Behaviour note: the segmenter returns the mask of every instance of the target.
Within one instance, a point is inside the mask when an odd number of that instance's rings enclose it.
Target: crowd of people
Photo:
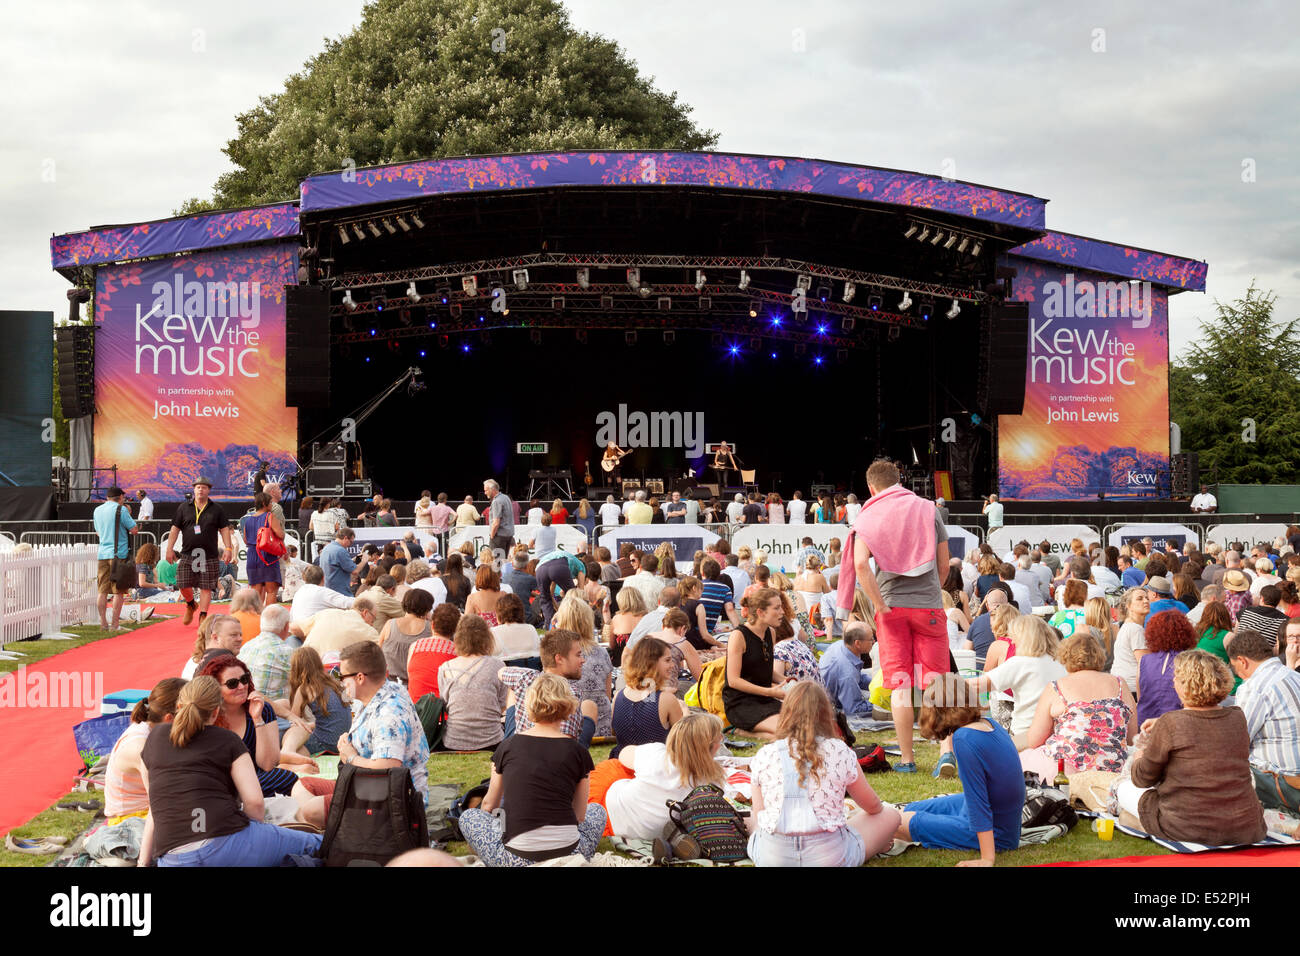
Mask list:
[[[665,806],[705,784],[722,784],[723,722],[766,743],[752,759],[747,852],[757,865],[850,865],[912,845],[970,851],[981,866],[1018,845],[1027,780],[1096,771],[1114,775],[1114,803],[1157,837],[1215,844],[1254,842],[1265,833],[1264,810],[1300,813],[1300,537],[1255,547],[1161,549],[1148,539],[1113,549],[1074,541],[1067,555],[1023,541],[1001,556],[987,545],[953,558],[939,507],[903,488],[893,464],[881,461],[867,472],[867,501],[737,500],[736,523],[830,517],[850,524],[842,546],[823,551],[805,537],[792,578],[767,566],[766,555],[720,541],[688,558],[666,544],[655,551],[558,546],[554,526],[612,517],[582,501],[572,514],[558,501],[528,517],[543,533],[516,542],[519,508],[492,482],[485,483],[488,511],[425,494],[415,508],[417,525],[431,530],[485,521],[490,547],[415,554],[405,539],[356,550],[354,529],[328,503],[301,520],[327,542],[314,564],[303,563],[288,607],[274,541],[285,537],[283,512],[263,491],[239,525],[250,546],[249,585],[236,591],[229,613],[209,613],[214,577],[232,526],[201,482],[175,518],[165,552],[198,631],[192,657],[150,695],[109,760],[109,799],[114,825],[147,816],[140,860],[180,866],[265,861],[317,849],[335,784],[319,775],[319,754],[373,769],[405,767],[416,790],[427,796],[429,744],[416,704],[434,695],[446,705],[440,748],[493,754],[487,796],[458,823],[471,850],[488,865],[519,866],[576,853],[591,857],[602,835],[665,839],[671,829]],[[918,725],[939,746],[935,777],[960,777],[963,793],[893,807],[877,798],[841,731],[845,719],[888,718],[900,729]],[[169,804],[182,787],[198,794],[214,825],[197,840]],[[638,504],[674,520],[708,520],[708,507],[652,506],[637,495],[621,519],[642,524]],[[912,734],[901,733],[895,773],[917,773]],[[594,765],[588,748],[596,737],[613,740],[610,758]],[[958,674],[957,654],[975,662],[977,677]],[[382,498],[373,509],[376,523],[394,513]]]

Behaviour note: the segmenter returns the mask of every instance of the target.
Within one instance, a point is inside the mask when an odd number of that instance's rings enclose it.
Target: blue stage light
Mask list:
[[[371,361],[370,355],[365,357],[365,362],[368,363]]]
[[[466,353],[470,352],[470,343],[464,343],[461,347],[462,353]]]
[[[783,319],[780,315],[776,315],[771,317],[770,322],[771,326],[776,327],[781,327]]]
[[[427,357],[426,356],[426,352],[425,350],[421,350],[419,354],[421,358]]]
[[[823,324],[819,324],[817,327],[817,334],[821,335],[825,335],[827,333],[828,329],[827,325]]]
[[[430,322],[429,324],[429,328],[432,329],[436,329],[437,325],[436,322]]]
[[[732,344],[734,345],[729,346],[729,352],[733,357],[739,353],[740,349],[739,345]]]
[[[369,333],[372,337],[376,335],[376,329],[373,328],[369,330]]]
[[[814,364],[819,366],[823,364],[823,358],[820,354],[814,358]]]
[[[770,356],[772,359],[776,359],[778,357],[778,353],[776,352],[772,352],[771,351]]]

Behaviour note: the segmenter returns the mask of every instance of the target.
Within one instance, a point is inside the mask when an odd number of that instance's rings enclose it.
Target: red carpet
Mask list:
[[[32,818],[69,791],[82,765],[72,734],[73,726],[87,718],[87,709],[98,715],[101,694],[129,688],[150,689],[163,677],[178,676],[193,649],[196,628],[183,626],[178,617],[67,651],[28,666],[23,672],[3,675],[5,704],[0,711],[0,836]],[[48,688],[65,686],[76,700],[49,700]],[[64,675],[81,674],[74,683]],[[56,703],[69,704],[64,707],[49,706]],[[20,686],[19,673],[25,674]]]
[[[1057,862],[1037,865],[1047,867],[1284,867],[1300,867],[1300,847],[1287,845],[1274,848],[1251,848],[1229,851],[1213,851],[1191,854],[1172,854],[1152,856],[1135,856],[1087,861]]]

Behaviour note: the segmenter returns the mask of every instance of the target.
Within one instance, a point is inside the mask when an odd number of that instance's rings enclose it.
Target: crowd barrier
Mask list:
[[[38,636],[56,637],[61,628],[94,620],[97,610],[97,545],[70,544],[41,547],[25,553],[0,554],[0,593],[4,594],[0,607],[0,646]]]

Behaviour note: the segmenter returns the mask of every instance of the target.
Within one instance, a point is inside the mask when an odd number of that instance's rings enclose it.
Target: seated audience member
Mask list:
[[[1049,623],[1060,631],[1063,637],[1070,637],[1078,630],[1086,630],[1087,625],[1085,604],[1088,599],[1087,582],[1073,578],[1065,582],[1062,609],[1054,614]],[[1028,611],[1026,607],[1021,611]]]
[[[493,755],[489,790],[479,807],[465,810],[458,823],[471,849],[488,866],[524,866],[577,853],[588,859],[593,856],[606,824],[606,811],[598,804],[588,804],[589,776],[594,766],[586,746],[575,740],[562,726],[579,708],[567,681],[556,674],[528,672],[535,675],[522,702],[526,715],[526,727],[502,742]],[[502,805],[508,808],[504,820],[492,812]]]
[[[1005,730],[994,721],[982,718],[978,698],[958,675],[942,673],[924,690],[919,723],[924,737],[941,740],[951,737],[962,780],[963,793],[936,797],[904,806],[897,838],[934,849],[979,850],[980,859],[961,861],[957,866],[993,866],[997,850],[1011,850],[1019,847],[1025,794],[1024,778],[1017,749]]]
[[[862,672],[863,665],[868,659],[875,639],[869,625],[861,621],[855,621],[845,626],[842,641],[833,644],[824,652],[819,663],[820,675],[827,691],[836,706],[849,716],[860,715],[870,717],[873,710],[870,699],[863,693],[870,687],[870,678]]]
[[[649,610],[640,591],[624,587],[619,590],[616,599],[618,611],[608,626],[609,653],[613,666],[620,666],[622,655],[630,640],[632,633]]]
[[[624,746],[617,759],[604,760],[592,773],[592,803],[603,802],[608,814],[607,835],[617,834],[627,839],[655,839],[664,833],[669,823],[667,801],[681,801],[693,788],[707,784],[723,787],[724,773],[714,756],[723,741],[723,724],[714,714],[690,713],[674,724],[663,741]],[[615,766],[618,774],[606,770],[607,780],[602,794],[597,794],[597,781],[606,766]]]
[[[994,690],[1012,695],[1012,708],[1008,730],[1019,745],[1030,730],[1042,692],[1053,681],[1065,676],[1066,670],[1054,659],[1059,640],[1055,630],[1039,618],[1032,615],[1019,615],[1010,624],[1008,638],[1014,649],[1014,656],[968,682],[972,693]]]
[[[1010,591],[999,585],[992,588],[983,600],[977,606],[977,615],[973,619],[967,632],[965,646],[976,653],[976,667],[982,669],[986,664],[988,652],[995,642],[1005,638],[1005,626],[1000,634],[994,632],[994,621],[998,619],[994,612],[999,608],[1005,606],[1011,608],[1004,621],[1008,622],[1018,611],[1010,601]]]
[[[238,620],[228,615],[217,614],[207,617],[200,623],[192,656],[183,669],[181,678],[185,680],[192,679],[200,665],[206,662],[205,658],[212,652],[221,650],[237,656],[242,644],[242,626]]]
[[[1190,613],[1199,603],[1199,598],[1190,575],[1183,573],[1177,573],[1172,576],[1171,583],[1174,598],[1184,606],[1184,613]]]
[[[244,644],[237,655],[248,667],[255,685],[277,711],[279,730],[288,728],[287,709],[287,705],[276,706],[276,702],[288,697],[290,661],[294,648],[287,643],[290,621],[290,610],[283,605],[269,604],[260,615],[261,632],[255,639]]]
[[[687,638],[690,627],[690,620],[682,609],[675,607],[666,610],[662,620],[662,627],[658,632],[646,636],[654,636],[666,644],[673,659],[676,677],[683,670],[689,671],[692,680],[698,680],[702,669],[702,663],[698,654]],[[639,641],[631,646],[634,650]]]
[[[986,673],[994,669],[1016,654],[1016,646],[1010,634],[1010,624],[1021,615],[1012,604],[1000,604],[989,616],[992,621],[990,629],[994,641],[988,646],[981,668]],[[990,706],[993,718],[1002,724],[1004,728],[1009,726],[1014,706],[1013,695],[996,691],[991,697]],[[977,664],[980,659],[977,651]]]
[[[544,673],[554,674],[571,682],[581,679],[584,656],[581,636],[572,631],[556,629],[547,633],[541,642],[540,655]],[[517,667],[503,667],[497,674],[512,694],[512,705],[507,709],[504,731],[506,737],[527,730],[531,724],[526,711],[520,708],[528,689],[540,676],[539,671]],[[589,746],[596,730],[597,706],[593,700],[580,701],[577,708],[562,719],[561,726],[565,733],[575,738],[584,748]]]
[[[1289,620],[1284,630],[1284,643],[1281,656],[1288,670],[1296,671],[1300,666],[1300,620]]]
[[[665,586],[660,593],[658,605],[649,611],[638,620],[623,649],[624,654],[630,649],[643,637],[660,632],[664,627],[664,620],[669,610],[682,607],[681,590],[676,583]]]
[[[162,583],[154,577],[155,568],[159,563],[159,550],[156,544],[148,541],[137,550],[135,557],[135,563],[137,575],[137,585],[136,596],[137,600],[145,600],[163,592],[166,588]]]
[[[503,585],[508,586],[524,605],[526,610],[525,623],[535,624],[539,618],[533,596],[538,590],[537,579],[526,571],[529,560],[527,547],[522,545],[515,550],[510,567],[503,572],[501,580]]]
[[[672,725],[686,714],[682,704],[675,695],[678,679],[678,666],[667,643],[655,637],[647,637],[632,647],[623,666],[624,688],[615,695],[613,706],[612,730],[617,742],[609,757],[617,758],[625,746],[664,742]]]
[[[774,680],[774,630],[784,619],[784,609],[778,594],[773,589],[763,589],[753,594],[745,604],[746,622],[731,633],[727,649],[726,684],[723,690],[723,701],[728,720],[736,727],[753,735],[774,739],[778,718],[787,686]]]
[[[487,621],[479,615],[468,613],[458,621],[453,641],[457,656],[441,665],[438,672],[438,684],[448,709],[446,726],[442,743],[443,749],[457,751],[493,750],[502,740],[501,716],[507,704],[508,692],[498,675],[503,662],[493,655],[495,640]]]
[[[1131,780],[1122,778],[1116,791],[1120,808],[1138,818],[1144,830],[1162,839],[1213,845],[1251,844],[1267,835],[1261,807],[1246,771],[1250,766],[1251,744],[1246,718],[1238,707],[1219,707],[1233,685],[1229,668],[1207,651],[1191,650],[1179,654],[1174,665],[1174,685],[1182,706],[1144,723],[1131,760]]]
[[[584,600],[580,589],[573,589],[565,595],[553,617],[552,625],[555,629],[571,631],[579,635],[583,662],[581,677],[573,681],[573,690],[580,703],[591,701],[595,703],[597,711],[595,735],[604,737],[611,735],[613,675],[613,665],[606,649],[596,642],[594,627],[594,615],[592,609]]]
[[[160,725],[171,723],[176,712],[179,693],[188,681],[178,678],[165,678],[154,687],[148,697],[138,702],[132,712],[130,724],[115,743],[108,759],[104,791],[104,812],[111,827],[130,817],[146,817],[149,811],[149,799],[141,773],[141,754],[149,734]]]
[[[979,560],[978,565],[979,574],[974,585],[974,596],[981,600],[985,597],[992,586],[1001,583],[1000,568],[1001,564],[993,553],[983,555]],[[1008,595],[1010,598],[1010,591],[1008,587]]]
[[[1244,714],[1250,738],[1250,763],[1257,797],[1264,807],[1300,813],[1300,673],[1289,669],[1273,652],[1268,640],[1256,631],[1238,630],[1226,643],[1232,668],[1242,680],[1236,696],[1237,705]]]
[[[1279,636],[1289,617],[1277,608],[1282,595],[1281,588],[1269,583],[1259,590],[1255,605],[1243,608],[1237,615],[1236,628],[1256,630],[1265,636],[1276,650]],[[1268,559],[1261,559],[1264,563]]]
[[[464,572],[465,556],[459,552],[452,552],[447,558],[444,573],[435,580],[437,584],[444,592],[443,600],[454,605],[463,614],[472,590],[472,582]]]
[[[1149,619],[1145,628],[1146,653],[1139,662],[1139,669],[1137,717],[1139,724],[1143,724],[1181,706],[1174,685],[1174,660],[1181,652],[1194,648],[1197,642],[1195,631],[1183,612],[1168,609],[1158,613]]]
[[[774,632],[774,680],[778,682],[810,680],[823,684],[817,656],[812,644],[813,636],[796,629],[795,609],[789,598],[778,589],[778,596],[782,601],[786,618]]]
[[[239,739],[214,724],[223,706],[222,690],[214,678],[203,674],[181,689],[173,722],[158,725],[151,731],[141,753],[142,779],[149,796],[149,807],[138,865],[146,866],[155,861],[160,866],[279,866],[287,855],[314,855],[320,848],[322,837],[262,823],[265,803],[251,756]],[[204,825],[201,833],[195,833],[196,812],[200,812]]]
[[[476,574],[476,589],[466,601],[466,613],[482,616],[490,627],[499,623],[496,614],[497,602],[501,596],[501,577],[491,564],[479,565]]]
[[[421,721],[407,692],[399,684],[387,680],[387,662],[381,647],[370,641],[361,641],[344,648],[340,656],[340,679],[348,695],[362,705],[349,731],[338,738],[338,746],[341,762],[368,769],[382,769],[404,766],[409,770],[414,788],[428,801],[427,778],[428,745]]]
[[[281,742],[282,751],[299,753],[305,756],[337,753],[338,737],[350,728],[352,711],[344,701],[345,693],[341,682],[331,673],[325,671],[319,654],[308,646],[294,651],[290,661],[289,676],[289,709],[301,722],[293,724],[285,733]]]
[[[493,655],[510,665],[529,667],[535,670],[541,670],[539,651],[539,636],[535,627],[525,622],[525,605],[517,594],[502,594],[497,601],[496,616],[499,623],[491,628],[494,639]]]
[[[1244,572],[1240,570],[1229,570],[1223,575],[1221,586],[1224,590],[1223,602],[1227,608],[1236,628],[1239,614],[1245,609],[1252,606],[1254,602],[1249,591],[1249,580]]]
[[[1225,644],[1232,631],[1232,624],[1228,611],[1221,603],[1215,602],[1205,608],[1195,629],[1199,636],[1197,648],[1212,654],[1231,667]],[[1241,678],[1233,674],[1234,682],[1229,698],[1234,697],[1241,683]]]
[[[1079,633],[1063,641],[1058,647],[1057,658],[1067,674],[1053,681],[1042,693],[1026,741],[1027,749],[1021,752],[1021,761],[1025,770],[1034,772],[1049,782],[1054,779],[1059,759],[1064,761],[1067,775],[1086,770],[1120,772],[1127,757],[1127,749],[1137,732],[1136,703],[1123,680],[1104,672],[1104,652],[1090,635]]]
[[[291,607],[291,621],[296,622],[304,620],[321,610],[328,608],[346,610],[352,607],[354,599],[323,586],[324,576],[323,571],[315,565],[308,565],[302,572],[303,584],[295,593]]]
[[[1151,602],[1151,594],[1142,588],[1132,588],[1123,595],[1118,606],[1122,622],[1116,637],[1114,659],[1110,673],[1125,680],[1132,694],[1138,694],[1138,683],[1139,663],[1146,650],[1144,623],[1148,615]]]
[[[257,637],[261,631],[260,617],[264,608],[261,593],[252,587],[245,587],[237,590],[231,600],[229,614],[240,621],[243,635],[241,643],[247,643]]]
[[[741,620],[736,610],[736,603],[730,578],[722,574],[720,563],[712,557],[706,557],[701,561],[700,572],[702,583],[700,600],[704,606],[708,633],[717,633],[721,622],[725,619],[733,627],[738,626]],[[720,541],[720,547],[726,541]]]
[[[348,611],[331,608],[320,611],[308,618],[290,624],[290,633],[302,639],[304,646],[311,646],[324,656],[331,652],[338,652],[350,644],[362,640],[368,640],[378,644],[379,634],[374,628],[375,613],[370,598],[357,597]]]
[[[217,680],[221,691],[221,706],[216,716],[216,726],[227,729],[239,737],[253,760],[258,782],[265,797],[275,794],[292,795],[301,802],[309,796],[299,782],[297,773],[280,765],[288,764],[313,773],[319,770],[312,760],[299,754],[282,752],[277,722],[272,704],[257,692],[247,665],[236,657],[220,656],[210,661],[199,670],[199,676],[210,676]]]
[[[455,657],[454,636],[461,614],[454,605],[443,603],[434,608],[430,621],[431,635],[416,641],[409,648],[407,661],[408,691],[412,701],[417,702],[426,694],[431,693],[441,696],[439,692],[438,674],[442,665]]]
[[[1103,598],[1089,598],[1085,603],[1085,615],[1089,633],[1097,641],[1103,652],[1105,662],[1101,670],[1108,672],[1113,661],[1116,629],[1109,600]]]
[[[397,584],[396,579],[390,574],[381,572],[375,575],[374,581],[358,593],[359,597],[363,595],[371,601],[375,611],[375,619],[371,624],[381,635],[388,621],[402,617],[403,611],[401,600],[395,595]]]
[[[1208,606],[1215,603],[1222,603],[1223,590],[1218,586],[1206,584],[1200,591],[1199,602],[1188,614],[1189,621],[1199,628],[1204,613]]]
[[[751,762],[754,825],[747,852],[757,866],[822,866],[855,867],[889,847],[900,824],[899,811],[886,807],[868,784],[852,749],[839,738],[831,702],[822,686],[803,680],[788,691],[778,719],[775,742],[760,749]],[[845,811],[846,793],[862,809],[849,816]]]
[[[408,663],[413,645],[433,634],[429,618],[433,605],[433,598],[427,591],[412,589],[401,602],[402,616],[389,619],[380,632],[378,642],[388,663],[388,675],[405,685],[410,681]]]

